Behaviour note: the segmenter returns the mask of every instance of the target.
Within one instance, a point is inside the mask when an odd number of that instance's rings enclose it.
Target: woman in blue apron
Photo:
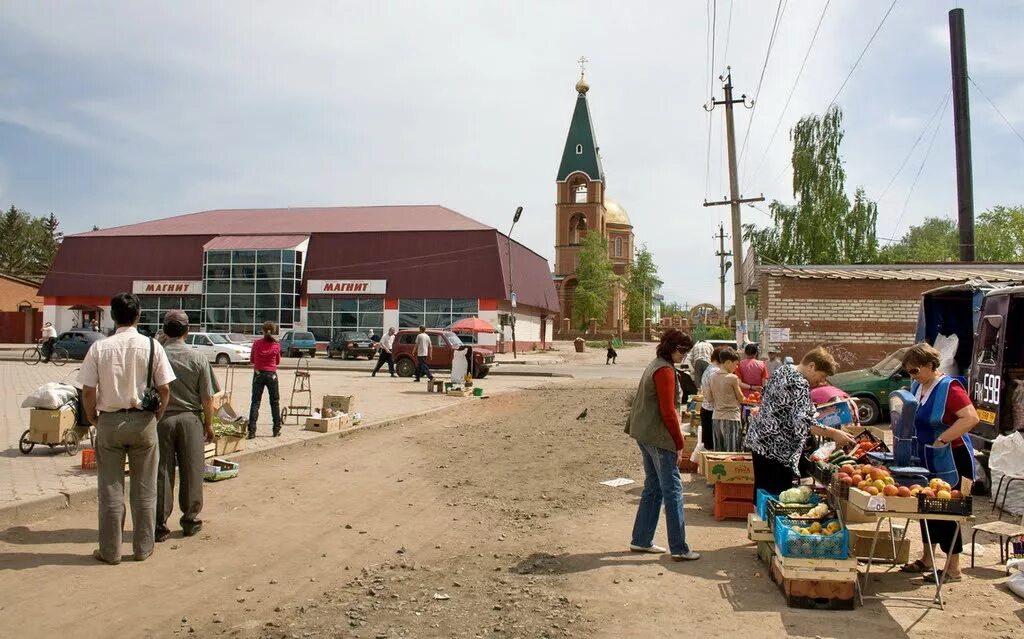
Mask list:
[[[913,379],[911,390],[919,402],[915,420],[918,455],[933,476],[948,482],[954,489],[958,489],[962,478],[974,479],[974,453],[969,434],[980,420],[966,390],[958,380],[938,372],[940,353],[925,342],[912,347],[905,353],[902,363],[904,369]],[[926,541],[925,526],[933,544],[937,544],[947,556],[945,582],[960,581],[960,557],[963,534],[957,534],[957,524],[946,521],[921,522],[922,540]],[[925,548],[921,558],[901,569],[906,572],[923,572],[927,581],[933,580],[932,568]]]

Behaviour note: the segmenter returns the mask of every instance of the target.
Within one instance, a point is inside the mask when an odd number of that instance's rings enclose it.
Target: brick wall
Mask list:
[[[20,305],[26,302],[33,308],[42,310],[43,305],[43,298],[37,295],[38,287],[28,285],[0,276],[0,311],[18,311]]]
[[[843,371],[870,366],[889,353],[914,341],[921,293],[948,283],[936,281],[842,280],[807,279],[761,274],[759,308],[771,328],[790,328],[790,342],[780,345],[784,353],[798,359],[806,350],[824,344],[835,356]]]

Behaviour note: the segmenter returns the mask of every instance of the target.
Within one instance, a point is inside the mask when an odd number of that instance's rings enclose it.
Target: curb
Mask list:
[[[55,495],[36,499],[24,504],[16,504],[0,508],[0,530],[17,525],[23,525],[55,514],[59,511],[96,503],[96,487],[72,491],[62,491]],[[248,450],[223,456],[227,459],[236,460],[251,457],[265,456],[325,441],[331,438],[341,439],[364,430],[384,428],[395,424],[445,411],[453,411],[477,397],[456,398],[458,403],[447,406],[440,406],[421,411],[387,418],[373,422],[363,423],[338,432],[325,433],[305,439],[297,440],[268,449],[258,450]],[[501,395],[522,393],[522,390],[515,390]]]

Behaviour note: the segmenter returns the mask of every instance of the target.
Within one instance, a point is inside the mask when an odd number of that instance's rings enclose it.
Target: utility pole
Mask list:
[[[949,11],[949,22],[955,145],[958,204],[959,250],[960,261],[973,262],[975,257],[973,184],[969,99],[964,9],[957,8]]]
[[[745,340],[747,332],[745,298],[743,288],[743,257],[742,228],[740,204],[764,201],[763,195],[755,198],[741,198],[739,190],[733,105],[737,103],[743,104],[747,108],[753,108],[753,102],[748,106],[746,102],[746,95],[742,94],[739,99],[733,99],[733,87],[731,81],[731,67],[727,67],[725,76],[719,76],[724,82],[724,100],[710,99],[710,107],[705,105],[705,110],[712,111],[716,105],[724,105],[727,137],[730,186],[729,199],[712,202],[704,201],[704,207],[730,204],[731,208],[732,235],[734,271],[734,294],[735,300],[737,344]]]
[[[720,325],[726,325],[725,301],[726,274],[732,263],[726,261],[726,257],[731,256],[733,253],[725,251],[724,240],[726,236],[723,224],[720,222],[718,235],[712,237],[719,239],[720,248],[715,254],[720,257]]]
[[[513,352],[514,359],[517,359],[517,351],[516,334],[515,332],[517,299],[514,287],[513,280],[512,256],[511,251],[511,237],[515,224],[519,221],[523,208],[522,206],[518,206],[515,212],[510,231],[507,237],[508,255],[508,263],[511,315],[510,314]]]

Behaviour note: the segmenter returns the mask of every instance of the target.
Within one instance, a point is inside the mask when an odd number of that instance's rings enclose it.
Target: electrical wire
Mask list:
[[[948,99],[942,110],[942,114],[939,118],[924,156],[917,172],[908,192],[903,208],[891,235],[894,237],[898,236],[900,225],[905,214],[917,183],[930,156],[935,140],[943,122],[942,115],[944,115],[948,106]]]
[[[756,114],[759,96],[765,74],[781,20],[789,0],[779,0],[774,21],[758,83],[755,91],[751,113],[738,157],[739,159],[738,165],[744,163],[751,127]]]
[[[724,51],[722,57],[726,64],[728,64],[728,53],[731,36],[731,27],[733,7],[735,0],[730,0],[727,24],[727,30]]]
[[[706,40],[705,59],[708,66],[709,81],[708,82],[708,93],[712,107],[714,98],[713,94],[714,90],[713,86],[714,74],[710,59],[711,28],[710,7],[710,0],[706,0]],[[706,165],[705,186],[705,200],[707,200],[710,189],[710,172],[712,120],[712,110],[705,105],[708,120],[707,131]]]
[[[826,112],[837,100],[860,63],[869,48],[873,42],[888,18],[896,4],[897,0],[893,1],[861,52],[834,96],[825,109]]]
[[[1024,142],[1024,136],[1019,132],[1002,112],[975,81],[972,77],[968,76],[969,81],[975,86],[982,95],[989,103],[1005,123],[1022,142]]]
[[[748,180],[747,187],[751,185],[761,169],[775,139],[785,115],[787,111],[800,80],[810,54],[813,48],[827,10],[830,4],[831,0],[827,0],[823,7],[818,21],[800,67],[776,123],[764,152],[751,176]]]
[[[933,112],[905,157],[899,167],[877,199],[879,202],[883,199],[902,171],[925,134],[930,129],[932,122],[939,114],[940,110],[944,110],[951,97],[951,91],[949,91],[940,101]]]

